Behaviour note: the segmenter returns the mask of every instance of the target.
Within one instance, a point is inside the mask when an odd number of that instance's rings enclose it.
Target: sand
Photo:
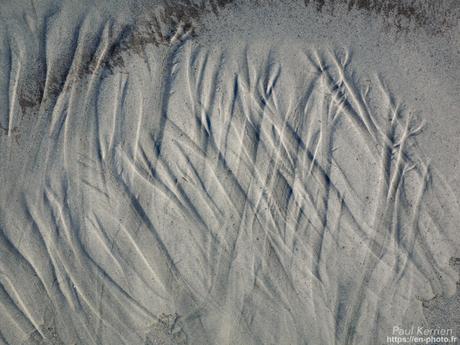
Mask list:
[[[460,336],[458,281],[460,263],[459,210],[460,184],[459,7],[455,1],[268,1],[89,1],[11,0],[0,5],[0,306],[0,344],[23,345],[123,345],[262,345],[392,344],[399,331],[421,328]]]

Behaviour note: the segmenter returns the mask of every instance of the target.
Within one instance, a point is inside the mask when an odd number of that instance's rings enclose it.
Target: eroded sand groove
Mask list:
[[[380,75],[362,75],[349,49],[321,49],[294,47],[301,59],[293,65],[276,46],[256,51],[251,46],[206,48],[193,42],[189,25],[170,35],[165,34],[144,43],[132,38],[116,46],[125,31],[107,21],[97,32],[91,31],[91,19],[84,19],[75,33],[76,48],[62,67],[51,59],[42,71],[27,68],[27,55],[16,41],[17,49],[2,50],[2,70],[8,70],[6,114],[2,119],[1,154],[2,202],[0,212],[0,343],[17,344],[373,344],[384,339],[393,325],[409,320],[424,323],[420,300],[430,296],[445,296],[455,290],[457,275],[449,263],[456,244],[453,236],[459,216],[457,201],[449,188],[422,153],[414,137],[423,130],[423,122],[390,88]],[[18,94],[35,95],[35,99],[21,105]],[[59,68],[59,82],[52,81]]]

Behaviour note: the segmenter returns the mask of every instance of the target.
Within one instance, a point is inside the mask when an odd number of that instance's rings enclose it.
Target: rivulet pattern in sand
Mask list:
[[[7,4],[2,13],[0,57],[0,155],[0,344],[225,345],[385,344],[395,325],[428,325],[426,309],[431,300],[456,294],[459,212],[455,189],[435,159],[439,154],[418,141],[441,111],[427,115],[424,104],[441,104],[442,95],[428,99],[422,82],[407,91],[394,91],[405,77],[402,67],[371,54],[398,77],[369,67],[358,46],[328,39],[327,25],[308,26],[304,37],[285,27],[268,34],[263,27],[277,28],[268,18],[257,32],[257,7],[214,2],[193,6],[184,2],[154,7],[131,18],[126,6],[114,1],[114,9],[88,9],[71,2],[56,4],[34,1],[29,6]],[[382,26],[389,31],[373,31],[355,41],[371,42],[380,35],[415,35],[410,24],[404,34],[384,17]],[[211,22],[240,20],[246,15],[247,28],[220,35]],[[289,3],[263,6],[283,23],[289,22]],[[314,3],[297,5],[312,17],[325,16]],[[446,26],[447,34],[454,37],[455,29]],[[372,14],[353,13],[364,20]],[[416,103],[411,95],[426,99]]]

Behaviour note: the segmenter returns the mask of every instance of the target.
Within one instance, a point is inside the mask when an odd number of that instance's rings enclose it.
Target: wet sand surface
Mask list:
[[[67,1],[3,1],[0,14],[0,344],[40,345],[225,345],[388,344],[395,328],[451,329],[459,337],[460,208],[460,145],[459,4],[455,1],[260,0],[256,1]]]

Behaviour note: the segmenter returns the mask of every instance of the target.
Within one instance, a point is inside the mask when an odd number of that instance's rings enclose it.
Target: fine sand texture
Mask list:
[[[395,329],[447,329],[460,338],[460,299],[458,289],[460,265],[460,48],[459,2],[454,0],[277,0],[97,0],[1,0],[0,13],[0,345],[388,345]]]

